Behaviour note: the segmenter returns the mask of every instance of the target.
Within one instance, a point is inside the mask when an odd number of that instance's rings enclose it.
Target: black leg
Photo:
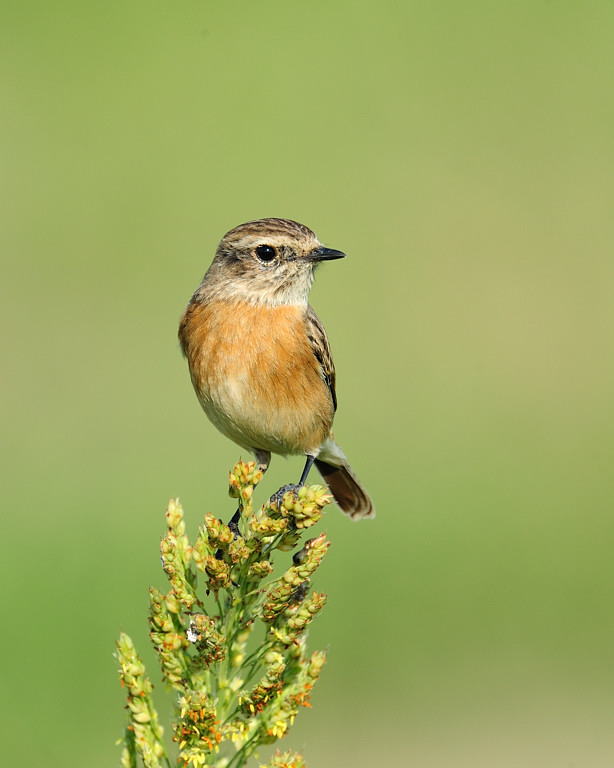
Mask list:
[[[310,470],[315,460],[315,456],[307,455],[307,457],[304,469],[298,484],[299,488],[305,485]]]
[[[254,452],[258,467],[261,471],[266,472],[270,463],[271,457],[271,453],[267,451],[263,451],[254,449]],[[235,537],[239,536],[239,529],[238,525],[241,514],[241,507],[239,506],[232,517],[228,524],[229,527]],[[217,550],[216,555],[216,559],[221,560],[223,555],[222,550]]]
[[[258,467],[263,473],[266,472],[270,464],[271,458],[271,452],[253,449]],[[241,508],[240,505],[227,525],[236,537],[239,533],[238,525],[241,514]]]

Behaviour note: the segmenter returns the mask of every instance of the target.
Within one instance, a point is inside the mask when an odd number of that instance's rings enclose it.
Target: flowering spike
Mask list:
[[[306,768],[306,764],[303,758],[299,753],[296,753],[289,751],[282,754],[278,749],[268,764],[259,766],[262,768]]]
[[[162,768],[161,758],[167,756],[162,741],[163,729],[158,722],[158,718],[151,699],[152,684],[145,674],[145,668],[129,636],[122,632],[116,646],[116,657],[120,666],[120,679],[127,692],[128,723],[125,730],[129,737],[124,741],[126,745],[122,755],[122,762],[126,765],[136,765],[136,754],[140,755],[146,768]]]
[[[285,736],[301,706],[309,706],[309,696],[326,657],[321,652],[306,656],[306,628],[326,603],[326,595],[310,591],[311,580],[330,544],[323,534],[306,541],[290,562],[285,553],[298,547],[304,529],[316,523],[330,497],[322,487],[314,486],[285,494],[281,502],[267,501],[260,509],[254,510],[254,490],[263,475],[254,462],[238,463],[230,474],[229,495],[238,500],[239,512],[228,526],[211,513],[205,516],[193,546],[188,540],[182,506],[173,499],[166,510],[167,532],[161,543],[162,566],[171,587],[166,594],[151,587],[149,616],[150,638],[157,653],[164,680],[178,693],[177,705],[171,733],[178,750],[178,765],[187,768],[218,768],[245,765],[258,748]],[[162,741],[163,734],[151,697],[152,685],[130,639],[122,633],[116,647],[121,681],[127,692],[128,719],[121,758],[122,768],[166,768],[170,766]],[[304,768],[303,757],[291,752],[276,753],[267,768]],[[287,569],[280,578],[271,580],[274,555],[285,558]],[[255,626],[262,626],[258,618],[267,626],[261,643],[249,642]]]

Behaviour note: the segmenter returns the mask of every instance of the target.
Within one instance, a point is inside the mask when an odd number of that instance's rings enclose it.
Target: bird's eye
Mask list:
[[[259,260],[266,263],[270,262],[275,258],[277,254],[276,250],[273,246],[267,245],[261,245],[256,248],[255,253]]]

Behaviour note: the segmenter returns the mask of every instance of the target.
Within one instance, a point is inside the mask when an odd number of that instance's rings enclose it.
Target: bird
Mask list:
[[[345,253],[322,245],[312,230],[296,221],[280,218],[265,218],[244,223],[228,231],[219,243],[212,262],[181,316],[178,335],[180,347],[188,363],[191,380],[200,404],[212,424],[229,439],[255,456],[258,467],[265,472],[273,455],[305,455],[306,463],[297,487],[303,486],[314,463],[341,510],[354,520],[375,516],[373,501],[356,476],[333,435],[332,424],[337,405],[336,376],[328,338],[323,325],[307,300],[314,277],[314,269],[323,262],[345,258]]]

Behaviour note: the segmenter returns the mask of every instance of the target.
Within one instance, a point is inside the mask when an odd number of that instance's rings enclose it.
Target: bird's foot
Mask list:
[[[286,493],[291,492],[298,493],[298,490],[304,486],[297,484],[291,483],[283,486],[270,497],[269,502],[271,504],[275,503],[277,507],[281,507],[284,497]]]

